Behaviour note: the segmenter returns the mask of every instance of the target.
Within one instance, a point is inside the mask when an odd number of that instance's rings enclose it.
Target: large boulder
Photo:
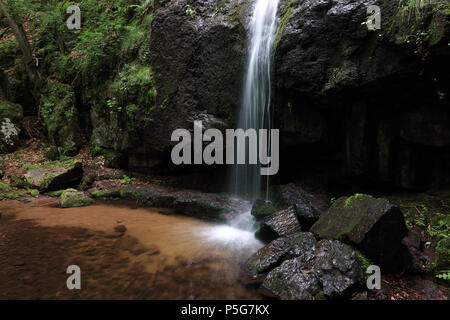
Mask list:
[[[362,250],[371,259],[382,267],[384,271],[398,271],[403,267],[404,261],[405,248],[401,242],[407,233],[404,217],[400,209],[385,199],[378,199],[368,195],[356,194],[350,197],[343,197],[338,199],[320,218],[312,227],[310,231],[320,238],[333,239],[348,241],[352,243]]]
[[[26,187],[37,189],[44,192],[49,191],[58,190],[72,186],[77,186],[81,180],[83,174],[82,163],[78,161],[68,160],[67,161],[55,162],[49,162],[39,165],[34,165],[30,167],[24,177]]]
[[[17,147],[19,140],[19,136],[21,131],[23,115],[22,107],[20,105],[4,101],[0,102],[0,153],[6,153],[14,151]]]
[[[320,298],[322,289],[325,296],[333,298],[342,297],[347,297],[356,290],[364,278],[361,266],[361,262],[356,252],[349,246],[338,241],[322,240],[316,244],[315,252],[312,258],[307,260],[300,257],[284,261],[280,266],[270,271],[263,283],[263,287],[282,299],[308,300]]]
[[[151,36],[143,49],[149,55],[140,61],[145,67],[151,66],[151,75],[154,80],[154,101],[144,104],[135,103],[135,116],[133,121],[124,121],[124,117],[111,115],[96,108],[91,108],[91,120],[93,127],[91,142],[103,147],[123,154],[127,159],[119,164],[126,164],[131,171],[145,172],[159,170],[191,170],[185,167],[179,168],[170,166],[170,150],[174,144],[171,140],[172,131],[181,128],[192,130],[194,120],[202,121],[205,129],[212,127],[222,130],[233,127],[234,119],[238,108],[247,35],[245,29],[248,9],[250,2],[237,0],[221,1],[212,0],[194,1],[187,0],[173,1],[160,1],[155,1],[155,10],[151,30]],[[186,14],[188,8],[192,10],[192,14]]]
[[[259,229],[255,233],[256,238],[269,242],[279,237],[302,231],[301,230],[301,227],[294,210],[291,206],[288,209],[282,210],[263,219],[260,223]]]
[[[327,199],[321,195],[316,194],[309,192],[299,185],[292,183],[285,185],[281,185],[277,187],[273,188],[274,197],[276,200],[278,206],[289,207],[289,206],[293,207],[301,223],[305,225],[305,229],[309,227],[318,220],[322,212],[324,212],[328,207]]]
[[[263,283],[264,287],[283,300],[313,300],[319,294],[321,290],[319,281],[314,274],[301,271],[308,265],[298,258],[284,261],[281,265],[270,272]]]
[[[252,276],[257,276],[268,272],[275,267],[280,265],[284,259],[297,257],[306,263],[313,259],[314,255],[316,240],[312,233],[297,233],[278,238],[256,252],[248,261],[248,267]]]
[[[280,128],[280,152],[291,156],[281,158],[280,173],[287,179],[300,178],[321,175],[341,181],[348,176],[374,180],[378,182],[412,189],[448,185],[450,180],[449,143],[450,113],[447,107],[449,96],[449,82],[450,52],[448,48],[450,29],[448,7],[445,0],[429,1],[418,1],[412,9],[410,1],[373,0],[350,0],[308,1],[284,0],[281,6],[274,59],[275,127]],[[381,8],[381,30],[367,30],[367,10],[372,4]],[[430,156],[423,157],[424,152]]]
[[[332,297],[337,297],[345,295],[357,287],[360,282],[364,279],[363,272],[361,265],[361,261],[357,253],[349,246],[337,241],[323,240],[317,243],[316,256],[313,266],[314,273],[321,283],[325,295]]]

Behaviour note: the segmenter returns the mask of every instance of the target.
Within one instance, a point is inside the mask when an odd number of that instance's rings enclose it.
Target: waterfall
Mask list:
[[[272,52],[276,30],[276,19],[279,0],[256,0],[256,4],[253,14],[249,30],[249,50],[245,76],[243,86],[243,91],[240,114],[238,120],[238,128],[245,130],[252,128],[258,131],[260,129],[270,129],[271,123],[270,111],[271,95],[271,80]],[[261,197],[261,185],[260,164],[253,165],[248,163],[244,165],[235,165],[234,170],[233,190],[235,194],[247,197],[252,201]],[[266,199],[268,195],[267,191],[269,182],[267,177],[266,182]],[[247,162],[249,150],[247,145],[246,149],[247,157]]]

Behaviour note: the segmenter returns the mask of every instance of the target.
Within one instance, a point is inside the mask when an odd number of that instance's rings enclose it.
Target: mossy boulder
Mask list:
[[[19,193],[17,191],[13,190],[13,188],[5,182],[0,180],[0,200],[7,199],[16,199],[19,195]]]
[[[19,137],[21,129],[22,123],[23,113],[22,108],[20,105],[4,101],[0,103],[0,153],[7,153],[16,150],[19,141]]]
[[[69,160],[65,161],[48,162],[40,165],[31,166],[24,176],[26,187],[39,190],[40,192],[44,191],[44,192],[56,190],[72,186],[77,186],[82,177],[82,164],[78,161]]]
[[[407,230],[403,214],[398,207],[392,204],[387,199],[378,199],[368,195],[356,194],[350,197],[343,197],[339,199],[330,207],[328,211],[321,215],[320,219],[312,226],[310,231],[320,238],[349,241],[366,253],[368,257],[378,264],[386,271],[399,271],[403,266],[404,262],[405,248],[401,243],[402,239],[407,235]]]
[[[277,212],[277,208],[271,203],[265,201],[261,199],[259,199],[254,202],[251,212],[251,213],[257,220],[261,220],[268,216],[269,216]]]
[[[60,206],[63,208],[80,207],[87,206],[91,204],[91,198],[89,197],[83,192],[78,191],[74,189],[66,189],[62,194],[60,198]]]
[[[442,270],[446,270],[450,269],[450,238],[446,238],[439,241],[436,247],[436,265],[438,269]]]
[[[47,130],[48,136],[52,143],[59,147],[59,153],[68,156],[72,156],[76,154],[82,143],[81,136],[81,131],[78,124],[78,112],[75,103],[75,95],[71,86],[54,81],[50,81],[47,85],[42,95],[41,102],[41,115]]]

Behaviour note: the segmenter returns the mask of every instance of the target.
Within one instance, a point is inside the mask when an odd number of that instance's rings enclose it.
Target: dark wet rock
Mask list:
[[[381,0],[338,1],[286,1],[281,5],[274,64],[276,99],[274,112],[276,127],[280,129],[280,153],[290,155],[282,160],[280,174],[293,181],[293,174],[300,178],[321,174],[329,176],[335,175],[337,180],[351,176],[412,189],[448,185],[450,178],[449,162],[450,114],[447,107],[449,90],[440,90],[441,97],[436,96],[436,87],[447,88],[449,81],[448,73],[450,52],[447,47],[450,33],[448,10],[439,2],[420,6],[420,15],[414,23],[408,16],[416,15],[408,10],[404,0],[403,7],[399,8],[400,1]],[[366,26],[367,8],[374,4],[380,7],[382,16],[382,29],[370,32]],[[429,33],[418,44],[407,35]],[[355,96],[355,89],[360,93]]]
[[[320,284],[317,278],[312,272],[302,271],[307,265],[299,258],[284,261],[280,266],[271,271],[267,276],[263,283],[264,288],[270,290],[282,300],[313,300],[315,296],[320,293]]]
[[[230,214],[236,213],[235,208],[229,203],[229,197],[225,195],[188,192],[177,192],[174,207],[177,213],[196,217],[209,220],[225,221]]]
[[[313,251],[308,253],[308,257],[302,256],[291,259],[288,255],[288,260],[286,260],[279,266],[270,271],[263,283],[263,287],[282,299],[308,300],[321,298],[321,294],[331,298],[340,298],[350,296],[358,287],[364,278],[361,268],[361,262],[357,254],[351,247],[336,240],[322,240],[316,244]]]
[[[279,186],[274,189],[275,194],[274,196],[277,201],[277,205],[284,206],[292,206],[295,210],[300,222],[308,226],[308,227],[312,225],[328,207],[328,201],[320,196],[307,191],[300,186],[293,183]]]
[[[316,255],[315,260],[313,265],[314,273],[317,277],[322,285],[323,290],[325,294],[330,297],[336,297],[343,296],[351,292],[351,290],[355,288],[363,278],[363,273],[361,267],[361,262],[356,252],[349,246],[335,240],[323,240],[317,243]]]
[[[90,194],[95,198],[118,198],[135,201],[137,204],[150,207],[173,208],[177,214],[186,215],[210,221],[223,221],[230,217],[242,212],[242,205],[243,201],[235,199],[226,194],[208,193],[203,193],[189,190],[181,191],[177,191],[157,186],[128,186],[121,188],[117,188],[109,190],[90,190]]]
[[[25,184],[27,187],[37,189],[40,191],[50,191],[63,189],[72,186],[77,186],[82,178],[83,171],[81,162],[69,160],[68,161],[56,162],[48,162],[44,164],[31,167],[24,176]]]
[[[265,273],[277,266],[281,263],[283,259],[297,257],[303,261],[308,262],[312,260],[314,254],[316,239],[312,233],[296,233],[287,236],[281,237],[273,241],[255,253],[248,261],[248,265],[250,272],[254,275]]]
[[[320,238],[350,241],[367,254],[368,257],[378,264],[386,271],[399,271],[403,266],[404,262],[405,247],[400,243],[407,233],[405,222],[403,215],[399,208],[385,199],[377,199],[368,195],[357,194],[348,198],[344,197],[339,199],[332,205],[328,211],[321,215],[320,219],[312,226],[311,231]]]
[[[127,168],[128,165],[127,156],[120,152],[107,152],[105,155],[105,167],[112,168],[120,169],[123,168]]]
[[[84,192],[81,192],[75,189],[66,189],[62,194],[60,198],[60,206],[63,208],[81,207],[90,205],[91,203],[91,198],[87,196]]]
[[[22,107],[20,105],[4,101],[0,101],[0,154],[7,153],[15,151],[18,145],[19,141],[19,136],[21,131],[23,115]]]
[[[269,242],[279,237],[302,231],[294,210],[292,206],[289,209],[281,210],[263,219],[260,223],[259,228],[255,234],[257,238],[267,242]]]
[[[252,207],[251,213],[257,220],[261,220],[268,216],[269,216],[277,212],[277,208],[270,202],[261,199],[257,199],[254,203]]]

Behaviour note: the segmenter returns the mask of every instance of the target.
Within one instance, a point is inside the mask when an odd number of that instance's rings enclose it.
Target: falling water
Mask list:
[[[256,130],[265,129],[270,129],[271,78],[272,52],[276,28],[276,17],[279,0],[256,0],[256,4],[250,26],[249,48],[247,66],[244,83],[241,109],[238,121],[238,128],[245,130],[252,128]],[[234,193],[239,195],[248,197],[251,200],[255,200],[261,196],[261,184],[260,165],[256,165],[248,164],[248,145],[246,148],[247,158],[247,165],[236,165],[234,169]],[[267,186],[268,188],[268,180],[266,179]]]

